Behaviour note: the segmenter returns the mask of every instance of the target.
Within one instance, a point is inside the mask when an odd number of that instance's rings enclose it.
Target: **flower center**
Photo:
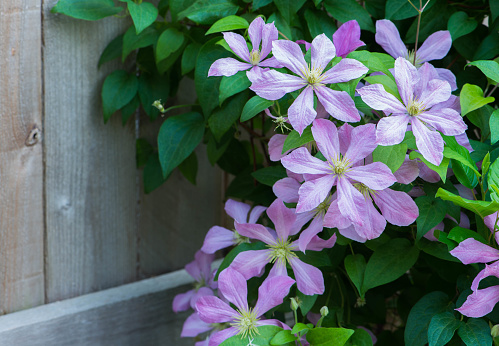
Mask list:
[[[365,198],[370,200],[372,195],[376,194],[377,191],[371,189],[367,186],[362,183],[356,183],[352,185],[358,190],[358,191],[362,193],[362,194]]]
[[[284,133],[284,129],[289,130],[291,129],[286,125],[288,121],[288,118],[283,116],[278,116],[280,117],[276,117],[273,121],[277,125],[275,129],[280,128],[282,133]]]
[[[242,310],[244,311],[237,310],[239,315],[236,317],[234,322],[230,323],[230,325],[238,329],[238,336],[240,333],[242,339],[247,336],[251,337],[259,333],[257,329],[257,321],[259,320],[255,311],[251,308],[248,310]]]
[[[325,215],[326,213],[329,208],[331,200],[331,195],[330,195],[314,209],[315,213],[314,217],[320,215]]]
[[[417,53],[414,52],[414,50],[410,50],[412,51],[407,51],[405,58],[407,60],[417,68],[419,68],[421,65],[422,67],[422,63],[418,58]],[[416,58],[416,60],[413,59]]]
[[[194,287],[195,291],[197,291],[202,287],[206,286],[206,283],[204,279],[205,278],[201,279],[201,281],[197,282],[194,283]]]
[[[250,239],[247,237],[241,235],[235,230],[233,230],[234,234],[233,235],[234,238],[233,238],[236,245],[239,245],[243,243],[250,243]]]
[[[308,65],[305,69],[301,71],[308,85],[312,86],[320,86],[322,81],[325,77],[322,73],[322,68],[313,66],[311,67],[309,63]]]
[[[416,116],[420,114],[426,110],[424,104],[416,99],[415,100],[411,100],[407,106],[407,111],[410,116]]]
[[[329,166],[334,174],[340,176],[349,171],[351,164],[349,160],[345,158],[340,155],[339,157],[331,158],[330,157]]]
[[[250,54],[250,63],[255,66],[260,62],[260,52],[257,50],[252,50]]]
[[[278,261],[284,264],[292,258],[297,257],[293,250],[295,250],[295,246],[291,246],[290,240],[277,239],[277,244],[273,245],[267,245],[267,247],[271,249],[270,258],[270,262],[273,263],[276,261]]]

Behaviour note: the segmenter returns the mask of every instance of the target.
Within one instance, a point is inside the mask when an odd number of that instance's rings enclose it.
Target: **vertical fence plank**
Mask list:
[[[102,118],[100,90],[104,78],[111,71],[117,68],[117,64],[107,64],[98,71],[97,67],[98,59],[105,46],[115,37],[126,30],[128,20],[111,17],[95,22],[89,22],[49,13],[58,0],[43,0],[44,19],[43,28],[44,47],[45,116],[46,140],[45,144],[46,172],[46,220],[47,224],[46,255],[46,295],[49,302],[71,297],[136,280],[136,202],[135,133],[133,122],[125,127],[121,126],[119,117],[115,116],[105,125]]]
[[[43,237],[44,232],[43,211],[43,163],[41,137],[42,124],[41,101],[41,8],[39,0],[1,0],[0,5],[0,90],[0,258],[0,313],[6,313],[42,304],[44,299]]]

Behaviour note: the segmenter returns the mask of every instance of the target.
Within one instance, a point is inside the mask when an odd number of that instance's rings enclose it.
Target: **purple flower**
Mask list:
[[[223,227],[217,226],[213,226],[208,232],[205,238],[201,251],[211,254],[215,253],[218,250],[231,246],[249,242],[247,238],[242,236],[236,231],[229,230]],[[261,215],[266,209],[266,207],[256,205],[250,213],[251,206],[247,204],[230,199],[225,203],[225,209],[226,213],[239,223],[255,223]]]
[[[499,250],[484,244],[472,238],[468,238],[460,243],[457,247],[450,251],[450,254],[459,259],[463,264],[496,262],[489,265],[486,264],[484,270],[480,271],[473,281],[471,287],[472,293],[457,311],[468,317],[481,317],[491,312],[496,304],[499,302],[499,285],[489,287],[482,289],[478,289],[481,280],[489,276],[495,276],[499,278]],[[484,220],[489,229],[496,234],[495,241],[498,242],[498,233],[494,231],[497,224],[498,213],[486,216]]]
[[[185,270],[195,279],[195,288],[184,293],[176,295],[173,300],[172,307],[174,312],[186,311],[190,307],[194,309],[196,301],[202,296],[213,295],[213,289],[217,289],[217,283],[213,281],[213,272],[211,269],[211,264],[214,258],[214,255],[205,253],[201,251],[197,251],[195,255],[195,260],[189,263],[185,266]]]
[[[261,250],[251,250],[242,252],[238,254],[230,266],[238,271],[247,279],[261,274],[266,264],[271,263],[275,263],[268,276],[283,276],[287,275],[286,263],[289,263],[295,275],[298,290],[307,295],[320,294],[324,293],[324,282],[322,274],[320,270],[298,259],[295,253],[298,247],[298,241],[290,241],[289,236],[297,233],[300,229],[296,227],[296,215],[294,210],[285,207],[282,200],[276,199],[268,209],[267,214],[275,226],[277,236],[272,235],[267,228],[262,225],[256,224],[237,224],[236,229],[242,234],[250,238],[257,239],[267,244],[267,249]],[[316,236],[311,239],[307,246],[307,249],[317,251],[334,245],[336,239],[335,235],[328,240],[323,240]]]
[[[417,146],[424,158],[435,165],[439,165],[443,158],[443,139],[437,131],[449,136],[454,136],[463,133],[467,127],[462,118],[456,110],[447,107],[446,101],[450,98],[451,92],[449,83],[438,79],[433,67],[426,63],[418,70],[404,58],[397,58],[395,62],[394,75],[402,101],[393,95],[385,91],[381,84],[375,84],[364,87],[358,90],[364,102],[373,108],[392,115],[381,119],[377,125],[376,136],[377,144],[387,146],[401,143],[404,138],[408,123],[411,123]]]
[[[298,44],[294,42],[285,40],[273,41],[272,46],[272,52],[279,63],[293,72],[298,76],[280,73],[274,70],[264,71],[260,74],[248,76],[252,84],[250,88],[259,96],[269,100],[278,100],[286,94],[305,87],[288,110],[288,118],[293,127],[301,134],[306,127],[315,119],[317,113],[314,107],[314,93],[327,112],[340,120],[348,122],[356,122],[360,120],[360,116],[351,97],[345,91],[336,91],[326,87],[326,84],[344,82],[357,78],[369,71],[362,63],[352,59],[344,59],[330,69],[324,72],[325,68],[335,56],[336,49],[331,41],[325,34],[321,34],[312,41],[311,48],[311,65],[308,65]]]
[[[212,334],[209,340],[209,346],[216,346],[225,340],[235,335],[240,334],[242,338],[251,337],[258,333],[257,327],[263,325],[271,325],[282,326],[281,322],[276,320],[262,320],[261,317],[264,313],[282,303],[284,298],[289,292],[290,287],[294,284],[294,280],[286,276],[276,276],[267,278],[258,289],[258,299],[254,308],[249,307],[247,301],[247,286],[246,281],[242,274],[235,270],[229,267],[220,273],[219,278],[219,290],[230,303],[234,304],[237,310],[233,309],[230,305],[218,298],[213,296],[201,297],[197,302],[196,306],[200,319],[207,323],[230,323],[231,327]]]
[[[391,21],[385,19],[376,21],[376,32],[375,39],[378,44],[395,59],[401,57],[406,58],[412,65],[414,62],[414,51],[409,51],[404,44],[396,27]],[[429,36],[416,53],[415,65],[418,69],[424,63],[429,61],[441,59],[446,56],[452,45],[452,39],[449,31],[446,30],[442,31],[438,31]],[[452,72],[447,69],[441,68],[437,68],[438,79],[448,81],[453,91],[457,88],[456,79]]]
[[[262,67],[281,67],[273,57],[265,60],[272,48],[272,41],[278,40],[278,32],[273,22],[266,25],[261,17],[257,17],[250,25],[248,29],[248,33],[252,44],[252,49],[250,53],[245,40],[241,35],[230,32],[223,32],[224,39],[235,54],[245,62],[241,62],[232,58],[225,58],[216,60],[209,69],[208,76],[231,76],[240,71],[247,70],[251,68],[251,72],[255,72]]]

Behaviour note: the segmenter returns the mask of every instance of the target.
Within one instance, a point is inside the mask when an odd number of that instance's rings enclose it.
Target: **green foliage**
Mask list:
[[[169,28],[162,33],[159,37],[156,46],[155,57],[157,64],[166,59],[173,53],[177,51],[182,45],[184,41],[184,36],[181,32],[174,28]]]
[[[311,126],[308,126],[303,132],[301,136],[298,132],[294,130],[290,132],[285,141],[283,147],[282,153],[283,155],[286,151],[294,149],[302,146],[312,141],[314,141],[314,139],[312,135]]]
[[[375,30],[374,26],[367,10],[362,7],[359,3],[354,0],[324,0],[324,4],[326,8],[331,14],[334,18],[342,22],[346,22],[351,19],[355,18],[359,24],[361,29],[370,31],[374,32]]]
[[[345,345],[348,339],[354,334],[354,330],[342,328],[316,328],[307,332],[307,340],[311,346],[341,346]]]
[[[184,10],[177,15],[179,20],[187,17],[189,19],[199,24],[213,24],[219,19],[226,17],[230,15],[234,15],[238,12],[239,7],[231,1],[227,0],[196,0],[192,5]]]
[[[245,29],[249,27],[249,24],[247,20],[241,17],[234,15],[230,15],[215,22],[206,33],[205,35],[209,35],[209,34],[221,32],[234,30],[241,29]]]
[[[376,149],[373,152],[373,161],[377,162],[381,162],[385,164],[394,172],[398,170],[404,161],[407,151],[407,144],[403,143],[391,146],[384,146],[378,145]]]
[[[463,116],[476,109],[480,108],[485,105],[494,101],[495,99],[492,97],[483,97],[483,90],[478,86],[470,84],[465,84],[462,89],[460,94],[461,112]]]
[[[467,12],[457,12],[452,15],[449,19],[447,26],[453,41],[460,37],[468,34],[474,31],[478,25],[477,21],[473,18],[469,18]]]
[[[219,91],[219,104],[221,105],[229,97],[248,89],[251,84],[246,75],[246,71],[238,71],[235,75],[228,77],[223,76],[220,84]]]
[[[154,23],[158,15],[158,9],[152,3],[146,2],[136,3],[132,0],[121,0],[127,2],[127,7],[133,21],[136,30],[136,34],[139,35],[144,29],[148,27],[153,23]]]
[[[428,327],[428,341],[430,346],[442,346],[447,344],[452,338],[455,332],[463,323],[462,321],[458,320],[452,312],[446,311],[433,316]]]
[[[468,346],[485,346],[492,345],[492,338],[490,332],[490,328],[487,323],[482,319],[477,319],[471,318],[464,324],[458,329],[458,334],[461,338],[464,343]]]
[[[124,7],[115,6],[114,0],[59,0],[57,4],[51,9],[51,13],[60,13],[74,18],[92,21],[98,20],[110,16],[115,15],[122,11]]]
[[[249,99],[245,105],[242,112],[240,121],[242,122],[247,121],[251,119],[261,112],[270,107],[274,102],[262,98],[256,95]]]
[[[133,99],[137,92],[139,83],[136,76],[125,71],[121,70],[116,70],[107,77],[104,82],[101,93],[103,108],[104,122],[108,121],[112,114],[126,105]]]
[[[251,174],[257,181],[265,185],[272,186],[279,180],[287,177],[286,170],[281,166],[271,166],[260,169],[256,171]]]
[[[263,346],[267,346],[271,345],[271,340],[279,333],[284,330],[282,328],[275,326],[269,325],[266,325],[258,327],[258,333],[252,337],[248,336],[242,338],[241,335],[236,335],[226,340],[219,345],[222,346],[244,346],[252,343],[256,345]],[[293,343],[289,343],[279,344],[280,345],[290,346],[294,345],[294,341]]]

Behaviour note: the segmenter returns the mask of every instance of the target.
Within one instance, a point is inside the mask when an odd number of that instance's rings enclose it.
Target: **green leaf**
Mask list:
[[[489,120],[489,124],[491,135],[491,143],[492,145],[496,143],[499,139],[499,109],[496,109],[491,115]]]
[[[419,196],[415,201],[418,207],[419,211],[419,215],[416,220],[417,226],[417,235],[416,239],[419,240],[432,228],[439,224],[444,218],[447,212],[446,203],[440,199],[436,199],[430,196]]]
[[[240,120],[242,122],[247,121],[251,119],[259,113],[263,111],[273,105],[274,101],[267,100],[260,97],[256,95],[251,98],[245,105],[242,112]]]
[[[291,30],[291,28],[289,24],[283,17],[280,12],[275,12],[277,13],[273,13],[267,20],[267,23],[271,23],[274,22],[277,29],[288,38],[288,39],[293,40],[293,34]]]
[[[295,129],[291,132],[290,132],[285,141],[283,147],[282,154],[283,154],[288,151],[299,147],[304,145],[314,140],[311,130],[311,126],[308,126],[303,132],[301,136],[299,134]]]
[[[215,110],[208,120],[208,125],[218,142],[222,137],[233,125],[239,118],[243,108],[248,96],[248,92],[244,92],[234,96],[227,101],[222,107],[215,109]]]
[[[144,168],[143,175],[144,192],[147,194],[151,192],[163,184],[167,180],[163,176],[161,167],[157,153],[154,153],[150,155],[148,160]]]
[[[481,70],[485,75],[496,83],[499,83],[499,63],[495,61],[491,60],[482,60],[480,61],[476,61],[468,63],[467,66],[470,65],[475,66]]]
[[[412,308],[408,317],[404,335],[405,343],[406,346],[424,346],[428,341],[428,331],[431,320],[433,316],[447,310],[449,306],[449,298],[444,292],[436,291],[427,294],[418,301]]]
[[[382,53],[371,53],[367,51],[364,50],[360,51],[353,51],[346,57],[350,58],[355,59],[363,63],[367,67],[369,68],[369,73],[381,71],[382,72],[391,78],[392,75],[389,69],[394,67],[394,59]]]
[[[481,60],[493,59],[495,57],[499,54],[499,36],[496,29],[496,31],[487,36],[483,39],[478,47],[474,53],[472,61]]]
[[[460,94],[461,114],[463,116],[472,111],[480,108],[485,105],[494,101],[494,97],[490,97],[484,98],[483,95],[483,90],[478,86],[466,83],[463,87]]]
[[[186,46],[183,53],[181,63],[181,69],[182,75],[184,75],[188,73],[194,69],[198,55],[199,52],[201,48],[201,44],[195,42]]]
[[[307,330],[307,331],[311,329],[310,326],[303,323],[296,323],[293,327],[291,331],[292,334],[296,334],[301,332],[302,331]]]
[[[252,337],[248,336],[242,338],[240,334],[230,337],[220,344],[220,346],[244,346],[253,344],[260,346],[266,346],[270,345],[271,340],[280,332],[284,330],[280,327],[269,325],[265,325],[258,327],[258,333]],[[291,343],[284,344],[280,344],[288,346],[294,345],[294,342]]]
[[[491,332],[489,325],[483,319],[469,318],[467,322],[458,329],[458,334],[461,338],[464,343],[468,346],[488,346],[492,345],[492,341]]]
[[[488,174],[487,181],[489,187],[490,193],[491,199],[497,202],[499,201],[497,188],[499,187],[499,159],[496,159],[490,166]]]
[[[157,7],[158,7],[159,15],[165,17],[167,12],[168,12],[169,6],[169,0],[160,0]]]
[[[297,294],[296,292],[297,297],[301,300],[300,309],[303,316],[305,316],[310,310],[314,305],[318,297],[318,295],[317,294],[313,295],[306,295],[301,292],[297,290]],[[295,325],[292,330],[296,330],[295,327],[298,327]],[[294,332],[293,334],[297,333],[298,332]]]
[[[401,99],[400,94],[399,96],[398,88],[394,80],[395,79],[393,79],[386,75],[375,75],[373,76],[369,76],[364,78],[368,83],[373,84],[381,84],[385,90],[386,91],[399,99]]]
[[[141,103],[144,110],[149,117],[153,120],[160,114],[157,108],[152,105],[154,101],[158,100],[162,100],[166,101],[168,97],[170,89],[169,80],[164,78],[156,73],[152,74],[142,73],[139,78],[139,86],[138,91]]]
[[[392,172],[396,172],[400,167],[404,161],[407,151],[407,146],[404,142],[396,145],[390,146],[384,146],[378,145],[373,152],[373,161],[377,162],[381,162],[388,166]]]
[[[347,345],[358,346],[371,346],[373,345],[373,341],[370,335],[366,330],[359,328],[357,328],[354,333],[348,341]]]
[[[170,14],[171,12],[172,21],[175,22],[178,20],[178,14],[189,7],[197,1],[195,0],[169,0]]]
[[[451,35],[453,41],[460,37],[468,34],[475,30],[478,24],[474,18],[469,18],[467,13],[462,11],[458,12],[455,12],[449,19],[447,24],[447,28]]]
[[[221,32],[234,30],[241,29],[245,29],[249,27],[249,24],[247,20],[241,17],[234,15],[230,15],[215,22],[206,33],[205,35]]]
[[[353,0],[325,0],[324,3],[326,9],[333,17],[341,22],[346,22],[354,18],[357,20],[361,29],[370,31],[375,33],[375,29],[371,18],[369,14],[366,9],[361,6],[357,1]]]
[[[455,204],[472,211],[482,217],[482,218],[495,212],[499,209],[499,203],[495,202],[468,200],[461,197],[443,189],[439,188],[435,197],[439,197],[445,200],[453,202]]]
[[[254,243],[244,243],[240,244],[235,247],[227,254],[222,262],[219,267],[215,276],[214,281],[218,280],[218,276],[220,272],[229,267],[238,254],[245,251],[262,250],[267,248],[265,243],[259,241]]]
[[[323,33],[328,37],[331,38],[334,33],[337,29],[333,21],[324,11],[320,11],[314,10],[307,8],[304,14],[304,17],[308,27],[311,37],[315,37]]]
[[[253,2],[252,6],[253,10],[255,10],[265,6],[273,2],[273,0],[253,0]]]
[[[145,47],[154,45],[158,38],[158,32],[152,27],[147,28],[138,35],[136,33],[132,25],[123,36],[123,44],[122,61],[124,62],[128,55],[134,50]]]
[[[459,144],[457,142],[453,136],[444,136],[447,145],[444,149],[443,156],[452,159],[452,167],[455,174],[461,184],[471,189],[475,187],[478,183],[478,179],[481,175],[478,171],[475,163],[472,159],[468,150]]]
[[[227,98],[247,89],[252,84],[249,80],[246,75],[246,71],[240,71],[233,75],[229,77],[223,76],[220,84],[219,93],[219,102],[220,106]]]
[[[230,56],[230,53],[220,46],[216,44],[219,40],[219,38],[214,38],[203,45],[203,46],[199,52],[196,63],[195,76],[195,86],[197,95],[205,117],[208,118],[213,110],[219,105],[219,88],[221,80],[221,77],[207,77],[209,69],[214,61]]]
[[[108,121],[112,114],[126,105],[134,98],[138,90],[138,82],[137,77],[133,74],[129,74],[125,71],[121,70],[116,70],[106,77],[103,85],[101,94],[103,107],[104,122]]]
[[[132,0],[126,0],[128,9],[132,18],[132,20],[136,29],[136,34],[139,35],[144,29],[148,27],[153,23],[154,23],[158,15],[158,9],[151,3],[147,2],[143,2],[139,4],[136,3]]]
[[[251,174],[257,181],[263,184],[271,187],[279,180],[287,177],[287,174],[285,168],[279,165],[280,166],[272,166],[263,168],[256,171]]]
[[[205,123],[203,118],[198,112],[190,112],[167,118],[163,123],[158,134],[158,145],[159,157],[164,177],[168,176],[172,170],[185,160],[193,151],[202,140],[205,128]]]
[[[101,65],[105,63],[113,60],[120,57],[122,54],[123,38],[124,34],[118,36],[109,43],[104,50],[101,55],[99,59],[98,65],[99,69]]]
[[[297,338],[298,337],[294,336],[290,330],[283,330],[279,332],[270,340],[270,345],[274,346],[288,344],[286,343],[294,342]]]
[[[464,240],[469,238],[473,238],[485,244],[488,244],[487,240],[486,240],[480,235],[475,231],[474,231],[457,226],[452,229],[449,233],[447,237],[447,238],[455,241],[458,243],[462,242]]]
[[[215,23],[218,19],[226,17],[231,15],[235,15],[239,8],[236,4],[228,0],[198,0],[189,7],[178,14],[178,19],[180,20],[186,17],[191,20],[199,24],[211,24]]]
[[[445,183],[446,179],[447,170],[449,163],[449,159],[444,157],[440,165],[436,166],[426,160],[423,156],[423,155],[418,152],[414,151],[413,151],[409,154],[409,158],[412,160],[416,159],[416,158],[420,159],[423,163],[425,163],[427,167],[438,173],[443,182]]]
[[[350,279],[357,289],[359,293],[362,292],[362,288],[365,270],[366,270],[366,262],[364,256],[360,254],[350,255],[346,256],[344,261],[345,269]]]
[[[52,13],[60,13],[74,18],[92,21],[98,20],[110,16],[114,15],[122,11],[124,7],[117,7],[113,0],[59,0],[55,6],[51,10]]]
[[[130,117],[135,114],[135,113],[140,106],[140,99],[138,95],[135,95],[133,99],[126,105],[122,108],[121,109],[122,120],[122,124],[125,125]]]
[[[418,11],[406,0],[387,0],[385,7],[385,15],[386,19],[395,20],[400,20],[409,18],[414,17],[418,15]],[[436,1],[431,1],[428,5],[435,2]]]
[[[453,312],[449,312],[447,311],[434,315],[431,320],[428,329],[428,338],[429,346],[442,346],[447,344],[451,340],[453,336],[455,331],[460,327],[463,322],[456,319]]]
[[[182,45],[184,41],[184,34],[176,29],[174,28],[169,28],[162,33],[158,39],[155,54],[155,58],[157,63],[158,63],[169,57],[172,53],[176,52]]]
[[[394,281],[406,273],[414,264],[419,256],[419,252],[418,248],[412,245],[407,239],[399,238],[395,238],[377,247],[373,254],[367,263],[361,293],[362,295],[370,289]]]
[[[137,168],[144,166],[147,162],[151,154],[154,153],[154,149],[150,143],[146,140],[146,139],[140,138],[136,140],[136,162]]]
[[[196,153],[194,150],[178,167],[183,176],[190,182],[194,185],[196,185],[196,178],[198,170],[198,162],[197,158]]]
[[[482,163],[482,176],[485,176],[487,174],[490,164],[490,152],[486,152],[488,153],[484,156]]]
[[[274,0],[274,3],[283,17],[288,23],[290,22],[292,17],[298,12],[305,2],[305,0]]]
[[[306,334],[306,338],[309,343],[313,346],[343,346],[347,341],[354,333],[354,330],[342,328],[316,328],[311,330]]]

